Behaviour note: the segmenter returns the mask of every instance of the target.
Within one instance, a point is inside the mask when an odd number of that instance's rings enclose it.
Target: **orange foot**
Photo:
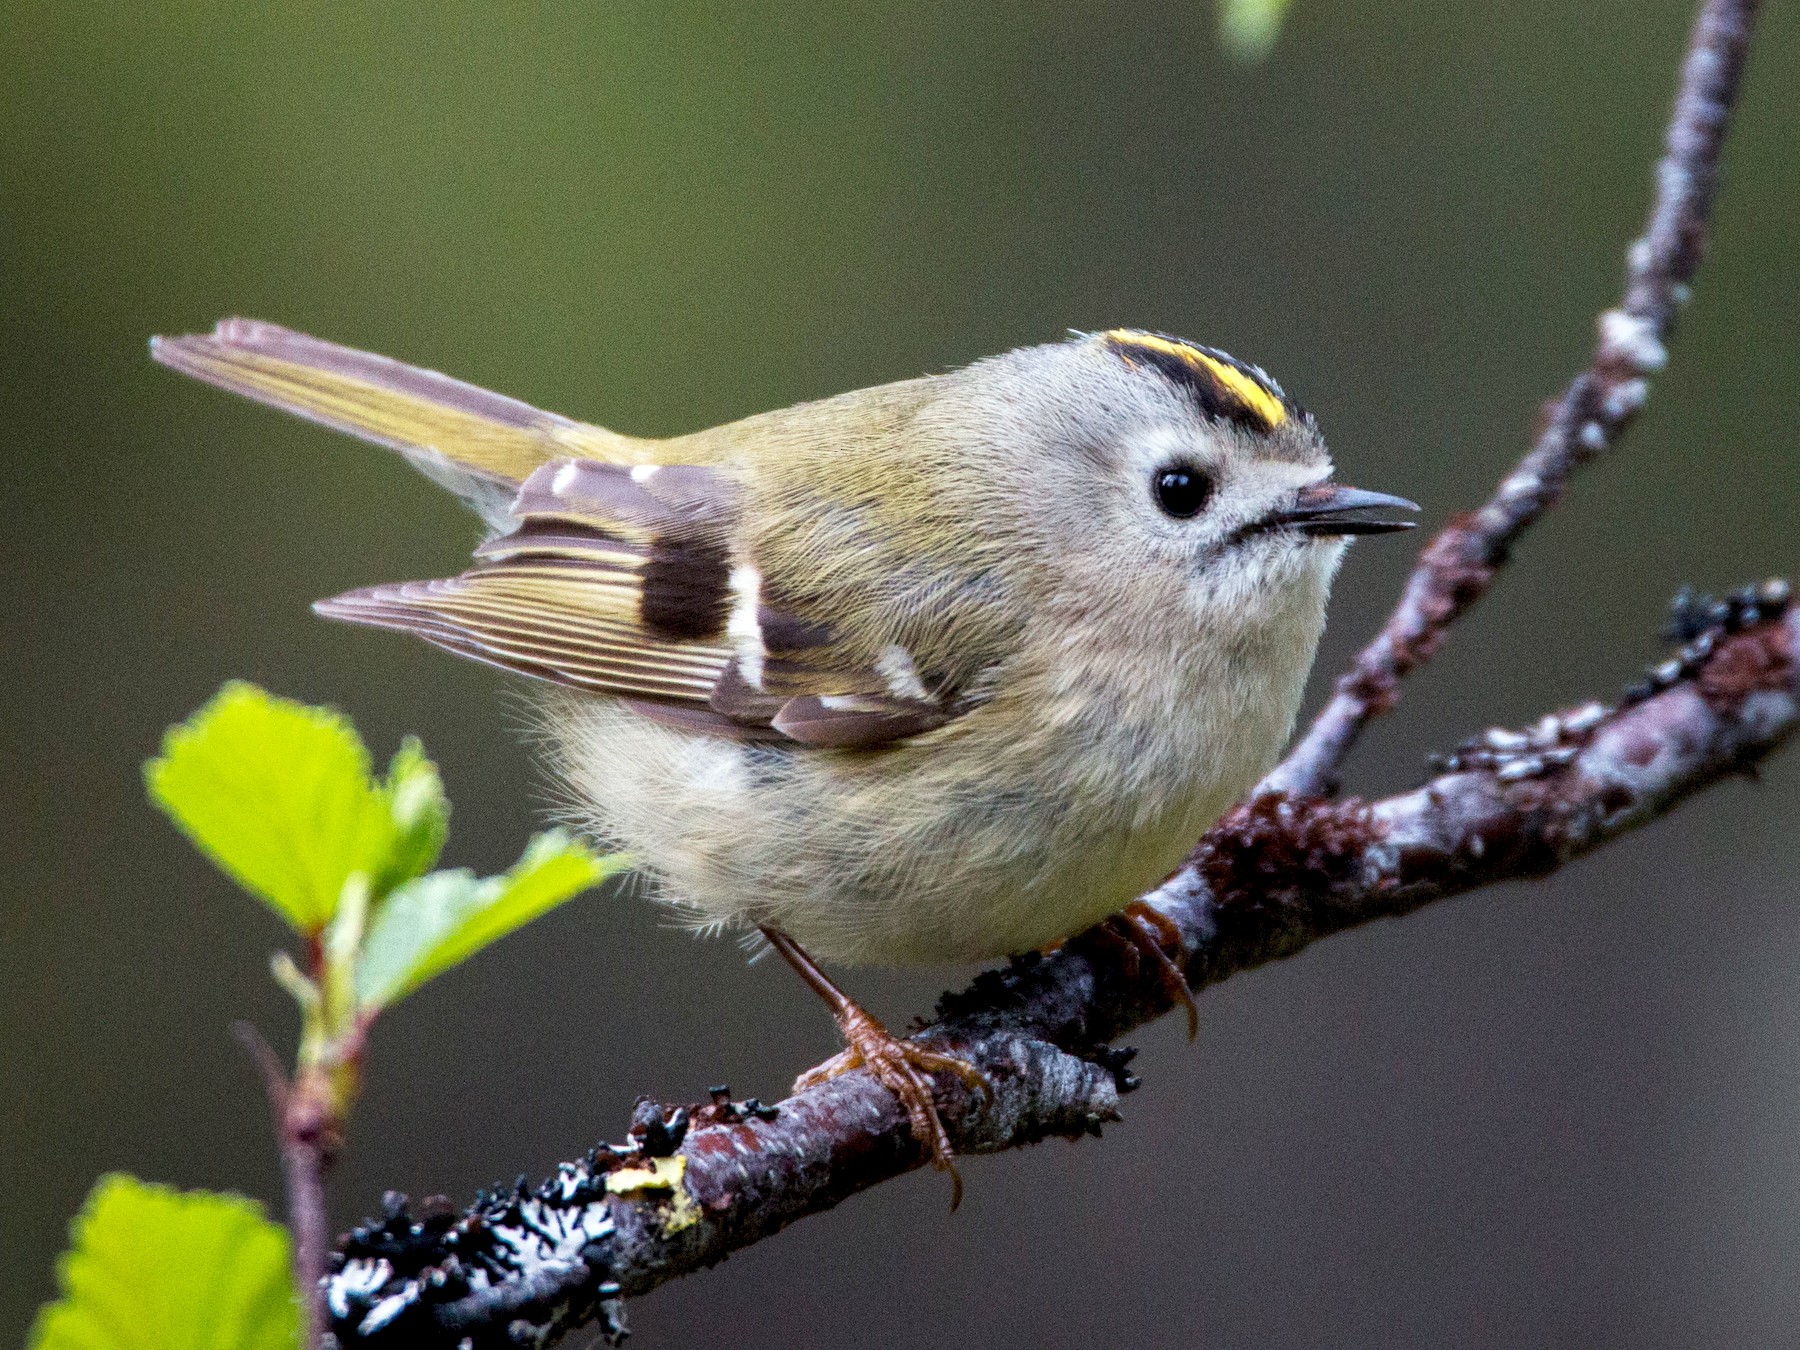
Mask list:
[[[1136,975],[1138,957],[1146,957],[1151,961],[1173,1002],[1184,1008],[1187,1020],[1187,1034],[1190,1041],[1196,1039],[1199,1022],[1198,1007],[1178,959],[1184,953],[1179,928],[1165,915],[1143,902],[1134,902],[1101,924],[1100,931],[1128,945],[1131,953],[1131,974]]]
[[[940,1071],[954,1074],[973,1090],[987,1093],[991,1088],[985,1076],[971,1063],[894,1037],[882,1024],[843,993],[792,939],[774,929],[764,928],[764,934],[779,953],[828,1004],[847,1044],[846,1050],[799,1076],[793,1085],[796,1093],[863,1067],[896,1097],[906,1114],[914,1137],[929,1148],[933,1167],[948,1173],[953,1184],[952,1211],[961,1204],[963,1183],[954,1163],[954,1150],[936,1105],[931,1075]]]
[[[846,999],[849,1008],[836,1019],[849,1048],[796,1078],[794,1091],[801,1091],[858,1068],[865,1068],[898,1099],[907,1115],[913,1136],[929,1146],[934,1167],[949,1174],[953,1186],[952,1211],[960,1205],[964,1188],[954,1162],[954,1150],[936,1105],[931,1073],[953,1072],[972,1090],[986,1092],[990,1087],[984,1075],[969,1062],[896,1038],[868,1013]]]

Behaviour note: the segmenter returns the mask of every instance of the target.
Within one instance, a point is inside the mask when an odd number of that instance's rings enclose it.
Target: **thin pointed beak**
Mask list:
[[[1417,503],[1394,495],[1327,482],[1301,488],[1293,505],[1270,516],[1264,523],[1266,528],[1290,527],[1309,536],[1324,537],[1377,534],[1413,529],[1417,522],[1364,516],[1366,512],[1419,511]]]

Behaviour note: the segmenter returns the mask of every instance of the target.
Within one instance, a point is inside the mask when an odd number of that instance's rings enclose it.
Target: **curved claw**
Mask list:
[[[849,1047],[795,1079],[794,1091],[802,1091],[863,1067],[896,1097],[907,1115],[912,1135],[930,1150],[932,1166],[949,1174],[952,1182],[952,1212],[959,1208],[964,1191],[961,1176],[954,1164],[954,1149],[936,1105],[931,1073],[952,1073],[971,1089],[987,1093],[992,1089],[985,1075],[970,1062],[896,1038],[870,1015],[852,1003],[838,1021]]]
[[[991,1095],[991,1086],[985,1075],[970,1062],[897,1038],[833,984],[798,944],[779,930],[766,927],[762,931],[771,944],[830,1007],[848,1046],[844,1051],[798,1076],[793,1087],[797,1093],[863,1067],[894,1095],[906,1113],[913,1137],[928,1148],[934,1168],[948,1173],[952,1181],[952,1212],[960,1205],[963,1193],[962,1179],[954,1164],[954,1149],[936,1105],[931,1073],[955,1073],[970,1089]]]
[[[1199,1024],[1198,1008],[1191,988],[1177,958],[1170,955],[1167,947],[1179,954],[1183,953],[1180,929],[1165,915],[1143,902],[1134,902],[1111,921],[1138,952],[1150,958],[1173,1002],[1184,1008],[1187,1021],[1187,1040],[1196,1040]]]

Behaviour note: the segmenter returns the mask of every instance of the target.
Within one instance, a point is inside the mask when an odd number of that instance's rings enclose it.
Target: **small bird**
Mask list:
[[[1409,528],[1385,514],[1413,502],[1337,484],[1317,422],[1258,367],[1166,334],[1121,328],[1012,351],[953,371],[843,394],[669,439],[639,439],[564,418],[450,378],[262,322],[228,318],[207,335],[152,339],[155,359],[197,378],[392,448],[479,513],[490,532],[460,577],[360,589],[314,605],[330,618],[407,632],[454,652],[547,682],[541,717],[575,825],[630,853],[659,896],[698,930],[758,929],[830,1006],[849,1047],[798,1085],[864,1065],[897,1096],[937,1166],[955,1172],[929,1075],[945,1070],[981,1082],[967,1063],[899,1041],[834,985],[812,958],[850,965],[978,961],[1048,946],[1115,914],[1174,870],[1204,830],[1269,769],[1291,732],[1348,537]],[[1181,982],[1145,909],[1124,934]]]

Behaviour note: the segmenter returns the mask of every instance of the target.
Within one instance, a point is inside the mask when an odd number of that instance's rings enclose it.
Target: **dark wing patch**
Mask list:
[[[880,745],[942,725],[964,709],[918,676],[906,652],[891,648],[872,664],[848,658],[832,629],[760,603],[761,579],[751,561],[733,556],[736,490],[724,476],[696,467],[629,468],[583,460],[547,464],[527,477],[511,510],[516,527],[479,547],[475,566],[456,578],[365,589],[314,606],[329,617],[408,632],[454,652],[536,678],[623,698],[641,714],[690,730],[842,750]]]
[[[866,747],[916,735],[945,724],[954,714],[943,706],[890,697],[861,695],[839,696],[800,696],[787,701],[773,720],[773,728],[792,740],[820,748]]]
[[[730,562],[728,546],[718,539],[661,539],[651,546],[640,574],[639,618],[648,633],[670,642],[699,641],[717,638],[724,633],[731,606],[729,584]]]
[[[649,636],[668,643],[709,642],[723,638],[731,606],[728,529],[733,515],[730,487],[709,470],[690,466],[626,468],[583,460],[547,465],[527,478],[512,509],[520,528],[482,546],[477,557],[522,562],[531,558],[550,568],[567,561],[593,561],[621,569],[636,592],[636,620]]]
[[[771,726],[790,696],[783,694],[772,694],[751,684],[744,676],[738,662],[734,658],[721,672],[708,697],[708,706],[719,715],[745,725]]]
[[[812,652],[828,647],[837,639],[829,627],[799,618],[787,612],[758,604],[757,619],[764,646],[769,653],[791,654]]]

